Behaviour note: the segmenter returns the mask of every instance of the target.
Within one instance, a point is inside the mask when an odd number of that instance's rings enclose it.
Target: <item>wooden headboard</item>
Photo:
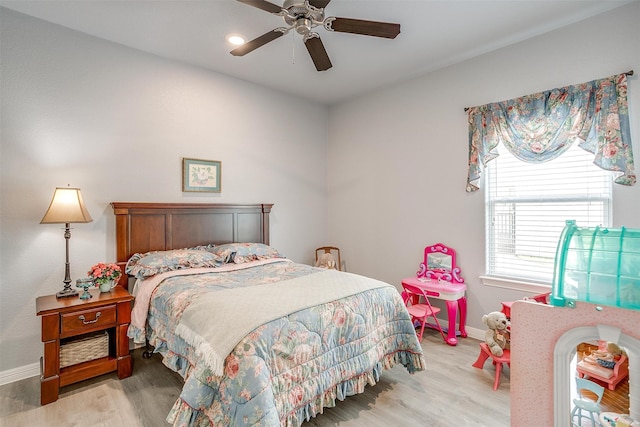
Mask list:
[[[269,244],[269,214],[273,204],[221,204],[145,203],[111,202],[116,218],[116,252],[117,262],[123,270],[127,261],[133,254],[151,251],[177,249],[212,243],[253,242]],[[118,285],[127,287],[128,277],[123,274]]]

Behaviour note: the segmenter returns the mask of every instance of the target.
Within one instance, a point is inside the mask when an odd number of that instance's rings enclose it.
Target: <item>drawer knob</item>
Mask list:
[[[101,315],[101,312],[98,312],[97,311],[95,320],[87,321],[85,319],[84,315],[80,315],[79,318],[79,320],[81,320],[83,324],[88,325],[86,324],[91,324],[96,323]]]

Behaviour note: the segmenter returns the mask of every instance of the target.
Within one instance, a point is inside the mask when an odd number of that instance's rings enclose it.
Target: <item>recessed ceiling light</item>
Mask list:
[[[246,41],[246,40],[242,35],[236,34],[230,34],[226,36],[226,40],[233,45],[240,46],[238,45],[243,45]]]

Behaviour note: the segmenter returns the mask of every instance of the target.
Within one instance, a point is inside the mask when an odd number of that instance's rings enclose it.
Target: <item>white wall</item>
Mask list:
[[[636,172],[640,166],[640,1],[627,6],[410,81],[331,108],[329,120],[329,241],[340,247],[349,271],[369,275],[399,286],[400,280],[416,273],[425,245],[441,242],[456,249],[468,289],[469,310],[468,325],[483,330],[481,315],[501,308],[500,301],[524,297],[524,293],[481,285],[478,278],[485,273],[484,193],[469,194],[465,192],[468,158],[468,126],[464,108],[508,99],[557,87],[589,81],[634,69],[635,75],[629,78],[629,106]],[[614,226],[640,227],[640,183],[633,187],[614,186]]]
[[[59,225],[39,225],[57,186],[79,186],[94,221],[88,224],[73,224],[70,252],[71,278],[83,277],[91,264],[115,260],[114,221],[110,201],[216,202],[227,203],[275,203],[271,216],[271,243],[294,261],[312,263],[315,247],[325,244],[327,195],[326,184],[327,108],[228,77],[169,61],[0,8],[1,27],[1,71],[0,322],[0,372],[37,362],[42,353],[39,319],[35,309],[35,298],[62,290],[65,256],[63,231]],[[222,192],[218,194],[181,193],[181,159],[185,157],[222,160]]]

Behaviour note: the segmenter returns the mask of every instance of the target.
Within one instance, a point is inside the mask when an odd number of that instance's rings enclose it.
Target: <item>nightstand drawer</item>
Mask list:
[[[116,325],[116,305],[107,306],[71,313],[61,314],[61,337],[70,336],[111,327]]]

